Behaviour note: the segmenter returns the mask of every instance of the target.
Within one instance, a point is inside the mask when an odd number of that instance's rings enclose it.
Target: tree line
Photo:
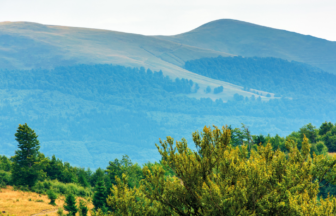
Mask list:
[[[240,211],[240,215],[282,213],[280,214],[307,213],[311,211],[317,213],[335,211],[335,201],[331,194],[336,194],[335,179],[334,181],[336,158],[328,157],[328,148],[333,148],[336,144],[328,142],[334,139],[333,132],[336,126],[329,122],[325,122],[318,129],[311,124],[305,126],[285,137],[276,136],[252,135],[248,127],[244,125],[240,128],[223,127],[222,129],[205,127],[202,132],[193,132],[193,140],[196,148],[190,149],[185,139],[174,144],[174,139],[170,137],[160,143],[157,147],[162,157],[161,162],[143,164],[142,168],[137,164],[133,164],[126,154],[121,160],[110,161],[105,170],[100,168],[95,171],[87,169],[75,167],[52,156],[51,160],[39,151],[40,145],[37,134],[26,124],[19,126],[15,135],[18,145],[18,149],[13,157],[0,156],[0,186],[13,185],[15,189],[26,190],[47,194],[50,199],[50,204],[54,205],[59,194],[66,194],[66,200],[64,207],[72,216],[78,211],[85,215],[89,211],[84,201],[76,205],[75,196],[91,197],[94,205],[93,214],[132,215],[144,214],[151,215],[212,215],[216,214],[233,215]]]

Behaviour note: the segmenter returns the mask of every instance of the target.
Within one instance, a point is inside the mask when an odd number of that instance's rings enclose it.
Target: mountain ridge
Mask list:
[[[154,35],[157,36],[176,36],[181,35],[186,33],[191,32],[198,29],[216,22],[225,21],[238,23],[242,23],[247,25],[260,27],[269,29],[278,30],[290,33],[298,34],[300,35],[313,37],[318,39],[325,40],[331,42],[336,42],[336,41],[334,41],[319,37],[307,34],[299,33],[294,31],[282,29],[274,27],[266,26],[260,24],[250,23],[252,22],[238,20],[232,19],[218,19],[216,20],[210,21],[199,26],[189,31],[181,33],[174,35]]]
[[[180,70],[184,62],[200,58],[221,56],[272,57],[301,62],[317,67],[331,73],[336,73],[336,42],[311,36],[237,20],[229,19],[221,19],[206,23],[188,32],[170,36],[152,36],[101,29],[48,25],[30,22],[0,22],[0,34],[5,35],[9,33],[13,36],[22,36],[43,43],[40,45],[49,48],[53,47],[60,48],[53,57],[57,64],[92,63],[111,63],[134,67],[144,66],[153,70]],[[11,61],[19,69],[27,69],[17,63],[21,58],[10,59],[1,54],[7,48],[0,45],[0,55],[3,67],[9,66]],[[62,43],[64,47],[60,47],[57,43]],[[112,39],[118,42],[113,44]],[[44,66],[38,63],[39,68]],[[71,48],[78,50],[74,52]]]
[[[308,35],[304,35],[290,31],[272,28],[236,20],[224,19],[209,22],[188,32],[172,36],[158,36],[156,37],[172,41],[202,48],[206,48],[229,53],[235,55],[250,57],[273,57],[297,61],[315,66],[331,73],[336,73],[336,42],[318,38]]]

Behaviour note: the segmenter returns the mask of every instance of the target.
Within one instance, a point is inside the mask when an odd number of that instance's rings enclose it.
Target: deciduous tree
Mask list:
[[[222,130],[216,128],[204,127],[203,132],[193,132],[193,140],[196,146],[196,150],[190,150],[186,140],[178,141],[174,144],[174,139],[168,136],[166,141],[160,141],[161,146],[157,146],[162,158],[162,163],[171,168],[175,175],[171,177],[166,175],[162,166],[155,166],[150,169],[146,165],[143,169],[145,177],[140,187],[131,189],[126,184],[126,175],[121,179],[117,178],[117,185],[112,188],[112,195],[108,199],[108,204],[114,206],[116,212],[126,213],[131,210],[136,213],[129,215],[145,214],[155,216],[153,206],[166,210],[161,215],[168,213],[174,215],[330,215],[336,213],[336,200],[332,197],[317,199],[320,183],[323,181],[335,183],[336,163],[336,158],[331,158],[321,155],[312,157],[310,153],[310,145],[307,138],[303,136],[302,149],[298,149],[295,141],[287,140],[285,145],[288,149],[288,154],[278,149],[274,151],[271,144],[259,145],[256,150],[252,149],[249,153],[247,144],[235,147],[230,145],[231,131],[223,126]]]

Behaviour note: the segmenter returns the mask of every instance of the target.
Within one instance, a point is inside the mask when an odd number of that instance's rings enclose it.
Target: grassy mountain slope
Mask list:
[[[57,66],[66,66],[80,64],[111,64],[128,66],[133,67],[143,67],[158,71],[162,70],[164,74],[168,75],[172,78],[178,77],[180,78],[191,79],[198,84],[203,91],[207,86],[216,87],[222,85],[228,90],[225,94],[212,96],[214,99],[221,98],[225,101],[236,93],[249,97],[254,94],[244,91],[242,87],[225,82],[198,75],[190,72],[182,68],[185,62],[189,60],[205,57],[230,56],[226,53],[189,46],[148,36],[101,30],[55,26],[48,26],[34,23],[20,22],[4,22],[0,24],[0,69],[16,69],[53,68]],[[199,92],[193,96],[197,98],[204,97],[202,91]]]
[[[150,67],[154,70],[161,70],[174,67],[171,65],[183,65],[186,60],[195,59],[205,56],[215,56],[222,55],[227,56],[227,54],[220,52],[196,48],[146,36],[119,32],[91,29],[56,26],[48,26],[35,23],[19,22],[6,22],[0,24],[1,46],[1,55],[10,66],[19,69],[29,69],[38,67],[47,68],[72,64],[105,63],[109,63],[130,66],[138,66]],[[33,55],[41,60],[32,59],[32,55]]]
[[[189,32],[173,36],[158,36],[157,38],[173,41],[179,43],[206,49],[214,50],[231,54],[251,57],[255,56],[262,57],[273,57],[302,62],[318,67],[330,73],[336,73],[336,42],[334,42],[306,35],[270,28],[236,20],[224,19],[210,22],[199,27]]]

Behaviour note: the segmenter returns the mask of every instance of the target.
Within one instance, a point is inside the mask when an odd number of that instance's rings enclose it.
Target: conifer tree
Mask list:
[[[100,180],[99,182],[98,180],[95,190],[96,191],[93,198],[93,203],[95,207],[95,210],[101,209],[104,210],[106,209],[106,197],[107,199],[106,193],[106,189],[103,180]]]
[[[30,187],[34,185],[38,179],[38,178],[44,176],[43,167],[46,161],[44,158],[41,162],[42,155],[39,151],[40,146],[39,142],[38,137],[34,131],[26,124],[22,125],[20,124],[15,135],[19,150],[15,150],[15,156],[11,159],[13,160],[12,169],[12,180],[15,185],[27,185]]]
[[[76,205],[76,199],[74,195],[70,193],[70,194],[67,195],[66,198],[64,206],[63,206],[65,210],[69,212],[68,215],[71,216],[75,216],[78,210],[77,206]]]
[[[80,171],[78,178],[78,183],[80,184],[85,188],[89,187],[90,186],[85,175],[85,172],[84,171]]]
[[[82,200],[80,200],[79,211],[79,215],[82,216],[87,216],[88,210],[88,209],[85,202]]]
[[[61,160],[56,158],[56,157],[57,156],[53,155],[49,163],[48,164],[46,171],[49,178],[53,180],[56,179],[60,180],[61,175],[63,167],[63,164]]]

